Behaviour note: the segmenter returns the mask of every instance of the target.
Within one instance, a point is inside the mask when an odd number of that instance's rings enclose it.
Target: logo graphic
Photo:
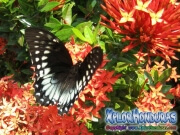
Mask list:
[[[177,114],[175,111],[169,112],[155,112],[157,113],[149,112],[142,112],[137,109],[132,110],[127,112],[120,112],[122,113],[113,110],[112,108],[106,108],[105,111],[105,121],[107,125],[105,126],[105,130],[108,131],[123,131],[127,130],[132,131],[164,131],[173,130],[173,131],[177,130],[177,126],[175,125],[177,122]]]

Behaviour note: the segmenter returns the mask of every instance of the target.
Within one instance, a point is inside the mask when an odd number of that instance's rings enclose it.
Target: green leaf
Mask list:
[[[115,103],[115,109],[121,108],[119,107],[121,106],[117,103]]]
[[[78,7],[81,11],[82,12],[86,15],[87,13],[88,15],[88,10],[84,7],[80,5],[78,5]]]
[[[167,93],[166,98],[170,99],[174,99],[174,96],[170,94],[168,94]]]
[[[84,29],[86,26],[91,27],[93,23],[90,21],[86,22],[84,22],[77,25],[76,28],[82,32],[84,31]]]
[[[166,69],[161,75],[158,80],[159,82],[163,83],[167,82],[166,81],[170,76],[172,72],[172,69],[170,68],[168,69]]]
[[[49,22],[51,23],[47,23],[43,26],[49,27],[49,28],[58,30],[61,26],[61,24],[53,23]]]
[[[104,53],[106,51],[105,47],[105,43],[103,41],[99,41],[98,44],[99,46],[100,44],[100,46]]]
[[[62,10],[62,16],[65,21],[65,23],[71,25],[72,21],[72,8],[74,5],[74,3],[70,3],[70,4],[65,5]]]
[[[0,3],[6,3],[10,0],[0,0]]]
[[[32,73],[30,69],[24,69],[20,71],[23,73],[29,75],[33,74]]]
[[[17,52],[17,55],[16,60],[23,61],[26,59],[27,59],[27,52],[24,50],[20,50],[22,51]]]
[[[50,11],[61,3],[54,1],[53,1],[51,2],[49,2],[39,11],[44,12]]]
[[[88,43],[92,44],[93,42],[93,34],[91,29],[87,26],[86,26],[84,30],[84,34],[86,39],[87,39]]]
[[[51,15],[49,22],[45,24],[45,26],[50,28],[54,30],[59,30],[62,24],[60,21],[52,16]]]
[[[21,10],[22,8],[24,12],[26,9],[26,12],[28,7],[32,7],[32,5],[27,2],[29,1],[22,0],[18,0],[18,3],[21,8]]]
[[[107,28],[105,30],[107,35],[112,39],[113,39],[113,34],[111,29]]]
[[[73,33],[79,38],[83,41],[88,42],[88,41],[78,29],[74,28],[72,28]]]
[[[61,23],[58,19],[53,16],[51,16],[49,20],[49,22],[56,24],[57,22],[57,24],[61,24]]]
[[[19,37],[18,42],[20,45],[21,46],[25,45],[24,44],[24,36],[20,36],[22,37]]]
[[[171,89],[171,85],[163,85],[162,89],[160,90],[164,93],[166,93]]]
[[[99,22],[95,29],[93,33],[93,39],[95,45],[97,42],[98,33],[100,29],[100,24]]]
[[[158,82],[159,74],[158,76],[158,71],[156,69],[154,72],[154,82],[157,83]]]
[[[94,8],[97,2],[96,0],[90,0],[91,2],[91,4],[90,4],[92,8]]]
[[[153,80],[150,74],[146,71],[144,71],[145,80],[146,79],[148,79],[148,84],[152,85],[153,87],[154,85]]]
[[[134,64],[133,60],[134,61],[135,60],[131,57],[127,56],[128,57],[118,57],[118,61],[119,60],[128,64]]]
[[[41,0],[38,2],[38,6],[42,6],[48,3],[48,0]]]
[[[124,62],[118,62],[116,68],[115,66],[115,71],[120,72],[127,69],[128,68],[128,64]]]
[[[62,41],[68,40],[71,36],[73,34],[72,29],[70,26],[69,28],[63,29],[57,32],[55,35]]]

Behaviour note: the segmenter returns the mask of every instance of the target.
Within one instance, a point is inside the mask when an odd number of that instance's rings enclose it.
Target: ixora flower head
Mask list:
[[[171,104],[169,99],[167,99],[165,95],[161,92],[160,91],[162,87],[162,84],[158,83],[155,87],[151,86],[150,85],[150,90],[149,92],[143,89],[141,92],[141,94],[137,101],[136,100],[135,104],[139,110],[146,112],[148,111],[155,112],[161,111],[163,112],[167,112],[173,108],[175,106]]]
[[[58,115],[58,111],[56,106],[50,106],[46,107],[42,106],[36,106],[35,103],[35,99],[32,93],[33,89],[33,87],[31,83],[25,84],[20,87],[12,80],[10,80],[12,76],[4,77],[0,79],[0,98],[1,96],[0,105],[0,116],[1,120],[0,129],[0,134],[5,135],[21,134],[26,135],[35,134],[50,135],[54,134],[63,135],[67,134],[70,135],[84,134],[85,135],[93,135],[87,129],[87,128],[84,123],[80,122],[76,122],[76,121],[72,115],[68,116],[67,115],[61,116]]]
[[[167,61],[171,63],[171,59],[179,59],[175,55],[175,51],[180,51],[180,44],[178,44],[178,38],[180,38],[180,5],[176,1],[168,0],[111,0],[104,0],[105,5],[101,5],[104,10],[114,19],[110,20],[101,14],[102,21],[101,24],[106,26],[114,30],[118,33],[124,35],[123,41],[129,41],[129,45],[128,45],[121,51],[125,52],[136,47],[140,49],[137,54],[139,59],[146,56],[146,57],[150,58],[150,56],[160,56]]]

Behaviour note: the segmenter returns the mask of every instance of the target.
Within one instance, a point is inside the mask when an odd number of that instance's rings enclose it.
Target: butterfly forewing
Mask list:
[[[79,62],[75,65],[72,64],[72,60],[70,56],[68,51],[62,42],[58,39],[51,33],[45,30],[37,28],[27,28],[25,34],[26,40],[28,44],[31,57],[32,63],[35,68],[35,73],[36,73],[34,86],[35,90],[35,95],[37,103],[38,101],[42,105],[57,104],[59,112],[59,114],[68,113],[69,109],[74,103],[78,96],[80,92],[88,83],[88,82],[92,77],[94,73],[101,63],[103,55],[102,51],[99,47],[95,47],[86,57],[82,63]]]
[[[42,70],[40,69],[44,69],[47,67],[53,67],[57,70],[55,67],[63,65],[63,70],[66,65],[69,69],[72,65],[72,61],[67,49],[65,48],[64,44],[51,33],[45,30],[37,28],[29,28],[27,29],[26,30],[26,40],[29,46],[29,51],[31,56],[32,64],[36,66],[35,67],[38,72]]]

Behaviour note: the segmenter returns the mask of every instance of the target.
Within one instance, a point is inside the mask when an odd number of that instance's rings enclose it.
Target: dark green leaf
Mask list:
[[[174,99],[174,96],[170,94],[168,94],[167,93],[166,98],[170,99]]]
[[[162,89],[160,90],[164,93],[166,93],[171,89],[171,85],[163,85]]]
[[[154,82],[157,83],[158,82],[159,74],[158,76],[158,71],[156,69],[154,72]]]
[[[145,80],[146,79],[148,79],[148,84],[154,86],[153,80],[150,74],[146,71],[144,71]]]
[[[29,75],[33,74],[32,73],[30,69],[24,69],[20,71],[23,73]]]
[[[162,84],[166,82],[166,81],[170,76],[172,72],[172,69],[170,68],[168,69],[166,69],[161,75],[158,80],[158,81],[162,83]]]

